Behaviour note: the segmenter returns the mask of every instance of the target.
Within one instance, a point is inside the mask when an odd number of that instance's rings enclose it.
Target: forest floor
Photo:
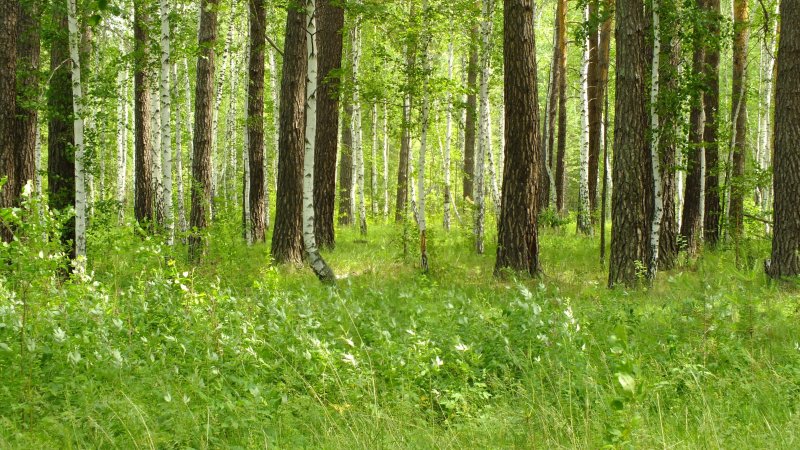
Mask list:
[[[796,285],[771,284],[764,276],[760,259],[769,251],[767,241],[751,241],[741,254],[744,268],[735,267],[733,250],[717,250],[662,274],[651,288],[607,290],[605,269],[599,264],[597,238],[576,237],[573,224],[563,230],[542,229],[541,246],[544,275],[541,279],[499,280],[492,276],[495,247],[475,256],[469,229],[443,232],[437,224],[429,230],[430,274],[419,273],[413,238],[404,257],[401,227],[372,224],[365,239],[354,229],[338,229],[336,250],[322,253],[341,279],[335,289],[320,284],[308,268],[270,267],[267,244],[245,246],[232,219],[213,227],[210,253],[202,266],[192,269],[185,261],[185,248],[178,244],[179,257],[171,263],[156,240],[135,238],[131,227],[92,227],[89,238],[90,275],[80,281],[62,282],[52,275],[53,262],[31,242],[14,250],[14,263],[0,273],[0,448],[601,448],[800,448],[800,292]]]

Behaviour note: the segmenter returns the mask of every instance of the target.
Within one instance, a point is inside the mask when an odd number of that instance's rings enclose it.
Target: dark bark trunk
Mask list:
[[[249,24],[250,30],[249,69],[247,124],[250,184],[249,193],[249,198],[242,201],[249,201],[250,219],[252,230],[252,238],[254,242],[264,242],[266,233],[266,218],[264,180],[264,85],[266,14],[264,0],[251,0],[249,10],[250,20]]]
[[[17,38],[17,56],[18,86],[16,110],[16,185],[14,194],[17,199],[28,181],[35,182],[36,178],[35,167],[35,149],[38,126],[37,121],[37,104],[39,93],[40,38],[40,9],[38,1],[20,5]]]
[[[567,0],[559,0],[556,21],[556,27],[558,54],[557,64],[558,70],[557,76],[558,78],[557,86],[558,90],[558,143],[556,153],[556,159],[553,164],[555,168],[556,206],[557,213],[565,213],[565,201],[566,179],[565,163],[567,124],[567,110],[566,79],[567,55],[566,26]]]
[[[302,217],[303,162],[304,158],[306,75],[307,68],[305,11],[297,7],[290,7],[287,15],[283,73],[281,86],[280,103],[279,146],[281,150],[278,173],[276,216],[271,248],[274,262],[301,264],[303,259]]]
[[[465,126],[464,137],[465,138],[464,149],[463,198],[473,200],[474,159],[476,138],[477,89],[478,61],[477,26],[474,26],[470,33],[469,60],[467,70],[467,96]]]
[[[660,69],[661,86],[659,105],[661,121],[661,129],[659,154],[662,184],[663,213],[660,228],[658,262],[659,270],[669,270],[675,266],[678,254],[678,227],[676,207],[676,154],[678,150],[678,136],[682,129],[680,125],[682,100],[679,96],[679,74],[677,70],[680,63],[680,46],[673,30],[677,28],[673,9],[662,8],[661,20],[662,32],[662,47]]]
[[[398,223],[404,222],[406,217],[408,197],[408,192],[409,160],[411,152],[411,113],[413,102],[413,95],[412,97],[414,78],[416,49],[410,44],[406,50],[406,65],[405,69],[406,87],[407,92],[403,103],[407,102],[403,109],[402,124],[401,147],[399,157],[397,185],[396,208],[396,213],[395,218]],[[409,21],[413,21],[414,13],[414,2],[410,3]]]
[[[598,192],[598,181],[599,161],[601,146],[600,138],[602,118],[602,101],[599,95],[603,93],[598,84],[600,77],[599,71],[600,63],[599,58],[600,54],[598,46],[598,26],[590,26],[597,23],[592,19],[590,23],[588,40],[589,44],[589,55],[587,81],[589,128],[589,149],[588,168],[589,172],[588,185],[589,199],[592,222],[597,208]],[[591,0],[589,4],[590,12],[590,18],[596,17],[598,12],[598,0]]]
[[[154,218],[154,200],[152,168],[151,113],[149,57],[149,48],[147,24],[148,17],[143,0],[135,0],[134,5],[134,117],[135,125],[135,187],[134,214],[137,221],[141,224],[150,223]]]
[[[704,234],[706,243],[711,246],[715,246],[719,239],[720,233],[719,221],[721,214],[721,207],[719,183],[719,154],[718,131],[719,89],[719,72],[720,50],[719,40],[720,34],[719,25],[720,19],[720,0],[709,0],[706,4],[707,13],[715,17],[708,19],[710,37],[706,40],[711,42],[706,49],[706,56],[704,74],[707,88],[704,92],[704,103],[705,115],[704,136],[706,164],[705,190]]]
[[[16,123],[15,116],[17,107],[16,94],[17,62],[17,28],[19,8],[18,0],[1,0],[0,5],[0,168],[0,179],[6,177],[6,182],[0,189],[0,208],[12,207],[16,200],[15,191],[17,185],[16,150]],[[11,225],[0,221],[0,235],[5,242],[12,240],[12,232]]]
[[[647,211],[647,184],[650,158],[647,137],[649,115],[646,108],[645,80],[647,63],[644,8],[643,0],[618,0],[616,11],[616,40],[617,44],[616,65],[617,72],[616,85],[613,177],[611,251],[609,277],[609,286],[620,284],[633,285],[638,279],[639,267],[646,262],[648,242],[647,238],[650,227]]]
[[[504,88],[506,125],[505,132],[506,139],[504,173],[502,188],[502,206],[498,223],[498,244],[495,274],[506,268],[535,275],[540,271],[538,250],[537,221],[537,195],[540,151],[538,98],[537,94],[533,0],[504,0]]]
[[[353,187],[353,178],[352,131],[351,127],[352,105],[349,99],[345,98],[344,103],[344,110],[342,118],[342,142],[341,155],[339,169],[339,206],[338,221],[339,225],[344,225],[348,226],[354,224],[353,207],[351,200]]]
[[[747,0],[734,0],[734,34],[733,57],[733,79],[732,86],[731,119],[735,127],[735,137],[732,150],[732,170],[730,180],[730,200],[729,219],[731,235],[736,240],[741,236],[744,230],[743,220],[745,187],[743,186],[744,180],[747,133],[747,94],[746,90],[747,48],[749,36],[749,14]]]
[[[51,38],[50,55],[50,66],[51,74],[48,92],[48,195],[50,209],[62,211],[75,205],[75,174],[73,146],[74,142],[72,93],[67,26],[66,2],[54,2],[52,6],[53,21],[56,26]],[[75,259],[75,226],[73,217],[64,226],[61,237],[62,243],[69,254],[70,259]]]
[[[209,221],[209,201],[211,194],[211,175],[212,127],[214,99],[215,55],[214,46],[217,40],[218,26],[217,10],[219,0],[201,0],[200,30],[198,35],[199,51],[197,61],[195,95],[195,111],[193,143],[194,154],[192,164],[191,201],[190,226],[192,230],[188,240],[189,248],[189,260],[196,263],[201,260],[206,250],[206,246],[204,233]]]
[[[336,169],[339,117],[339,90],[340,82],[338,75],[342,61],[344,10],[331,0],[317,0],[317,40],[319,48],[317,92],[317,133],[315,139],[314,192],[315,226],[316,244],[322,248],[329,248],[335,245],[334,215],[336,191]]]
[[[800,203],[797,196],[800,191],[800,29],[796,26],[800,21],[800,6],[797,1],[781,1],[780,14],[782,25],[778,51],[775,114],[774,155],[774,230],[771,259],[767,265],[767,273],[772,277],[776,278],[800,275]]]

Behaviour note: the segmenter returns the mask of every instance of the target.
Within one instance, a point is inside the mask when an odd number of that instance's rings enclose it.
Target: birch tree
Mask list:
[[[419,160],[417,179],[418,211],[418,225],[420,233],[420,246],[421,268],[423,272],[428,272],[427,237],[426,232],[425,173],[428,129],[429,125],[429,107],[428,84],[429,58],[428,50],[429,40],[429,35],[424,35],[423,40],[422,58],[423,72],[421,118],[421,123]],[[423,0],[422,7],[422,29],[426,31],[427,19],[429,13],[427,0]]]
[[[653,204],[652,221],[650,226],[649,249],[649,258],[647,268],[647,276],[651,283],[655,276],[658,268],[659,252],[659,240],[661,233],[661,224],[663,213],[662,173],[660,166],[659,143],[661,131],[658,108],[660,73],[661,38],[659,4],[658,0],[653,0],[652,11],[652,24],[654,36],[651,70],[650,98],[651,133],[650,154],[653,188]]]
[[[87,206],[85,184],[85,170],[84,166],[85,156],[83,110],[83,95],[82,91],[80,57],[79,51],[80,39],[76,11],[76,0],[67,0],[69,39],[69,47],[72,71],[73,120],[73,124],[75,140],[75,250],[75,265],[78,272],[86,269],[86,214]]]
[[[317,75],[317,58],[315,8],[315,0],[306,0],[306,9],[307,35],[306,39],[307,61],[305,116],[305,141],[303,187],[303,241],[310,265],[315,273],[322,282],[335,283],[335,275],[320,254],[316,244],[314,222],[315,218],[314,207],[314,177],[315,143],[317,119],[316,115]]]
[[[383,196],[384,200],[383,209],[384,220],[388,220],[389,212],[389,147],[388,124],[388,107],[387,105],[388,101],[384,98],[383,107],[383,188]]]
[[[161,68],[160,73],[161,123],[161,161],[164,214],[164,225],[167,236],[166,240],[167,246],[172,246],[174,241],[174,216],[172,200],[172,166],[171,133],[170,121],[171,113],[170,72],[170,24],[169,19],[170,9],[169,0],[160,0],[161,38]]]
[[[480,83],[479,94],[480,98],[479,109],[479,133],[477,149],[475,157],[474,192],[473,197],[475,201],[475,216],[474,231],[476,251],[479,255],[484,253],[484,227],[485,217],[484,180],[485,157],[490,144],[489,115],[489,90],[490,60],[491,56],[489,45],[491,35],[493,0],[483,0],[482,7],[482,19],[480,29]]]
[[[185,233],[187,229],[186,215],[184,199],[183,168],[183,155],[182,151],[183,145],[183,124],[184,122],[183,111],[179,103],[176,108],[175,137],[175,142],[176,146],[174,158],[175,164],[177,214],[178,226],[181,233]],[[172,65],[173,80],[172,84],[175,92],[177,93],[180,83],[178,69],[178,63]],[[183,102],[189,103],[190,99],[186,97]]]
[[[377,103],[373,103],[372,108],[372,135],[371,158],[371,169],[370,173],[371,191],[371,211],[373,216],[377,216],[378,212],[378,185],[377,162],[378,132],[378,114]]]
[[[450,231],[450,209],[451,197],[450,186],[451,182],[450,178],[452,127],[452,112],[453,108],[452,93],[448,91],[447,95],[445,135],[445,141],[443,163],[444,175],[443,222],[444,229]],[[448,46],[448,71],[447,76],[448,80],[452,81],[453,75],[454,46],[451,37]]]
[[[127,157],[128,125],[128,71],[127,66],[121,68],[118,75],[118,85],[119,93],[117,101],[117,153],[116,160],[117,164],[116,171],[117,176],[116,191],[116,199],[118,206],[118,223],[122,224],[124,219],[127,177]]]
[[[359,216],[359,227],[361,235],[367,235],[366,210],[364,191],[365,183],[364,177],[365,167],[363,152],[360,92],[359,70],[361,55],[361,31],[360,18],[357,16],[352,32],[353,72],[353,108],[352,121],[353,143],[353,151],[356,174],[357,197]]]
[[[579,194],[579,206],[577,216],[577,232],[587,235],[591,235],[593,231],[590,214],[590,204],[589,183],[590,171],[589,167],[590,151],[590,134],[589,123],[590,119],[589,102],[589,75],[591,44],[588,32],[583,43],[584,50],[581,71],[581,114],[580,169]],[[584,21],[588,24],[590,20],[590,8],[588,2],[584,9]]]

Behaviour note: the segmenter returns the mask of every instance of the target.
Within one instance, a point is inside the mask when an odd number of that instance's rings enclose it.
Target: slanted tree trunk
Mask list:
[[[66,3],[60,1],[51,3],[53,19],[56,29],[51,39],[50,56],[50,68],[51,74],[48,92],[48,111],[49,115],[48,126],[48,197],[50,209],[62,211],[75,206],[75,171],[73,146],[74,142],[74,131],[72,121],[71,73],[68,69],[69,55],[69,45]],[[73,215],[63,227],[61,237],[61,241],[71,260],[75,258],[75,224]]]
[[[590,195],[591,151],[595,149],[591,148],[591,132],[590,128],[593,110],[590,106],[591,97],[590,96],[589,75],[592,65],[590,61],[592,50],[592,41],[588,33],[584,41],[584,50],[581,74],[581,142],[580,165],[579,204],[577,219],[577,231],[585,235],[592,235],[593,229],[590,214]],[[590,5],[586,4],[584,18],[587,24],[590,20]]]
[[[161,160],[164,213],[164,224],[167,245],[172,247],[174,240],[174,213],[172,201],[172,167],[171,132],[170,121],[171,113],[170,76],[170,26],[169,19],[170,9],[169,0],[160,0],[161,38],[161,60],[160,83],[161,113]]]
[[[303,246],[302,207],[304,143],[305,138],[304,111],[306,92],[305,84],[307,68],[305,11],[295,7],[290,7],[287,15],[283,72],[281,87],[279,146],[281,150],[278,171],[277,202],[275,224],[271,246],[273,259],[278,263],[302,264]]]
[[[148,68],[149,54],[147,7],[142,0],[135,0],[134,5],[134,89],[135,153],[135,190],[134,213],[136,220],[141,224],[152,223],[154,216],[154,197],[152,175],[152,155],[151,124],[150,76]]]
[[[797,125],[800,121],[800,29],[796,26],[800,21],[800,5],[795,1],[783,0],[780,7],[781,33],[778,51],[778,68],[776,86],[774,146],[774,229],[771,258],[766,266],[767,274],[774,278],[780,278],[800,275],[800,204],[796,195],[800,190],[800,130]]]
[[[716,246],[720,236],[720,220],[722,206],[720,196],[719,175],[720,171],[718,133],[719,91],[720,29],[719,25],[721,21],[719,0],[707,0],[704,4],[707,13],[711,16],[708,22],[708,35],[706,39],[707,45],[705,57],[704,78],[707,84],[704,96],[705,121],[704,128],[705,171],[704,224],[703,228],[705,241],[709,246]]]
[[[212,176],[213,122],[215,61],[216,57],[214,47],[217,37],[218,20],[217,22],[218,0],[201,0],[200,8],[199,49],[196,74],[195,105],[193,148],[194,155],[192,164],[191,203],[189,246],[189,260],[194,263],[199,263],[206,250],[205,229],[209,224],[210,203],[212,192]]]
[[[75,0],[67,0],[70,57],[72,70],[73,125],[75,142],[75,266],[80,271],[85,270],[86,246],[86,217],[87,203],[85,185],[85,170],[84,166],[85,158],[83,110],[83,99],[81,77],[80,54],[79,50],[80,44],[80,34],[78,26]]]
[[[747,137],[747,122],[748,118],[746,93],[747,83],[746,79],[747,61],[747,50],[749,38],[749,13],[747,0],[734,0],[734,32],[733,55],[732,112],[732,121],[734,132],[732,143],[732,169],[730,182],[730,203],[729,218],[731,234],[736,241],[740,238],[744,230],[743,216],[744,212],[744,200],[745,190],[743,185],[744,181],[746,147]]]
[[[499,214],[500,202],[500,194],[498,184],[493,142],[491,102],[487,100],[487,121],[486,128],[487,132],[486,139],[486,148],[485,153],[487,160],[485,163],[484,173],[488,178],[489,186],[488,186],[492,201],[495,208],[495,212]],[[484,180],[484,184],[486,184],[486,180]]]
[[[473,200],[475,160],[477,97],[478,59],[478,26],[476,25],[471,30],[470,34],[469,55],[469,59],[467,67],[467,82],[465,87],[467,91],[466,102],[466,111],[464,127],[464,134],[463,197],[465,199]]]
[[[616,10],[616,40],[617,44],[616,63],[617,74],[616,83],[613,178],[614,188],[612,195],[612,223],[609,286],[620,284],[631,285],[637,281],[639,266],[647,261],[648,233],[650,226],[647,213],[647,174],[650,158],[647,140],[647,118],[645,86],[647,59],[645,40],[645,8],[642,0],[618,0]]]
[[[315,0],[306,0],[306,24],[307,36],[306,40],[307,58],[305,113],[305,137],[303,187],[303,239],[306,252],[312,269],[322,282],[331,283],[335,282],[335,275],[320,254],[315,242],[314,187],[314,173],[317,114],[317,47],[315,43],[316,30],[315,11]]]
[[[249,53],[248,72],[249,78],[247,92],[247,135],[249,182],[249,195],[244,201],[248,203],[252,239],[256,242],[264,242],[266,235],[266,217],[269,212],[265,210],[264,153],[264,58],[266,31],[266,12],[264,0],[253,0],[249,5]]]
[[[534,275],[540,272],[537,229],[537,193],[539,170],[539,119],[536,69],[533,0],[504,0],[504,86],[506,133],[505,163],[502,190],[502,206],[498,226],[498,243],[495,274],[499,274],[505,268]]]
[[[327,0],[317,0],[318,67],[317,94],[317,129],[315,141],[314,170],[314,185],[315,231],[316,243],[323,248],[332,248],[335,244],[334,214],[336,191],[336,162],[338,149],[340,68],[342,64],[344,15],[344,10],[338,2]]]

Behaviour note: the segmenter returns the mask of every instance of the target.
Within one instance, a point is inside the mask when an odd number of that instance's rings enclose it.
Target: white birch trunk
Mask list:
[[[161,142],[162,180],[164,216],[164,224],[166,235],[166,242],[168,246],[172,246],[174,242],[174,216],[172,200],[172,163],[170,118],[171,114],[170,73],[170,26],[169,19],[170,9],[169,0],[160,0],[161,38],[161,69],[160,74],[161,122]]]
[[[388,111],[387,100],[384,98],[383,107],[383,183],[383,195],[384,201],[383,210],[384,220],[388,222],[389,214],[389,148],[388,125]]]
[[[235,126],[237,77],[235,76],[236,64],[236,59],[231,55],[228,68],[229,70],[228,80],[229,84],[228,103],[226,112],[225,135],[225,139],[222,153],[220,156],[221,172],[220,170],[221,178],[220,182],[222,193],[226,206],[231,199],[236,204],[236,190],[231,185],[232,173],[235,173]]]
[[[450,214],[451,192],[450,167],[452,131],[452,110],[453,106],[452,97],[452,93],[448,92],[447,96],[445,142],[443,159],[444,183],[443,214],[443,226],[445,230],[450,231]],[[448,47],[448,80],[452,80],[453,74],[454,46],[451,38]]]
[[[589,212],[590,208],[589,195],[589,112],[588,81],[590,44],[588,33],[583,42],[584,49],[581,73],[581,138],[579,196],[579,201],[577,217],[577,232],[587,235],[592,235],[592,227]],[[584,18],[587,23],[590,20],[589,13],[589,5],[586,4]],[[651,111],[655,112],[655,103],[653,103]],[[655,102],[655,96],[651,100]],[[657,68],[657,61],[654,66]],[[657,120],[654,115],[654,121]]]
[[[151,102],[151,140],[152,144],[151,149],[152,170],[151,179],[152,187],[154,195],[156,220],[159,225],[163,225],[165,215],[163,189],[162,156],[162,150],[161,145],[162,139],[161,118],[161,108],[160,91],[159,87],[154,84],[151,88],[150,98]]]
[[[485,158],[490,145],[489,124],[489,88],[490,66],[490,50],[489,45],[490,41],[492,24],[491,20],[492,0],[483,0],[483,6],[481,27],[480,60],[481,70],[480,74],[479,103],[479,127],[477,151],[474,159],[475,163],[474,172],[474,190],[473,197],[475,201],[475,222],[474,231],[477,254],[484,254],[484,224],[485,220],[484,175]]]
[[[651,129],[651,158],[654,198],[652,222],[650,232],[650,260],[648,264],[647,278],[652,281],[655,277],[657,270],[659,254],[659,244],[661,223],[663,214],[663,196],[659,149],[660,127],[659,116],[657,106],[659,91],[660,39],[660,28],[659,5],[658,0],[654,0],[652,5],[653,13],[653,20],[654,42],[652,60],[650,107],[652,124]]]
[[[243,224],[245,239],[248,246],[253,244],[253,233],[250,204],[251,174],[249,164],[249,134],[248,125],[249,89],[246,88],[244,97],[243,114],[246,124],[243,128],[243,139],[242,156],[244,176],[243,177],[243,194],[242,198],[243,218]],[[246,56],[246,63],[244,67],[250,68],[250,42],[248,37],[245,54]],[[245,70],[245,76],[248,77],[245,84],[249,83],[249,73]],[[249,10],[250,6],[248,2],[248,17],[250,17]]]
[[[184,197],[182,153],[182,138],[183,116],[180,103],[176,108],[176,116],[175,139],[176,147],[174,156],[176,173],[176,187],[177,191],[176,195],[178,226],[181,233],[185,233],[187,229],[186,215]],[[173,87],[176,93],[179,85],[178,67],[177,63],[172,65],[173,71]],[[189,97],[184,100],[187,104],[189,101]]]
[[[489,192],[496,212],[499,218],[499,209],[500,205],[499,194],[499,190],[497,181],[496,164],[494,152],[492,129],[493,129],[492,119],[491,102],[487,103],[487,121],[486,152],[487,160],[485,170],[489,178]]]
[[[505,103],[503,99],[498,112],[498,131],[499,141],[496,173],[497,177],[497,184],[501,189],[504,172],[505,148]],[[498,194],[498,207],[502,206],[502,195]]]
[[[128,121],[128,68],[124,66],[118,75],[119,91],[119,96],[117,102],[117,172],[116,199],[118,206],[118,221],[121,225],[124,220],[127,178],[127,145],[128,137],[127,133]]]
[[[771,136],[772,129],[771,122],[771,115],[773,91],[773,79],[775,64],[775,57],[777,44],[776,29],[777,23],[774,18],[773,23],[769,24],[771,33],[771,41],[767,50],[766,36],[762,46],[762,62],[763,74],[761,82],[762,87],[760,96],[757,155],[756,161],[761,171],[766,171],[770,168],[772,155]],[[772,204],[771,197],[771,182],[765,186],[758,189],[757,194],[762,214],[767,213]],[[765,222],[765,232],[769,233],[770,225]],[[778,11],[776,10],[773,18],[777,17]]]
[[[303,186],[303,238],[306,251],[311,267],[321,281],[331,283],[335,282],[335,275],[321,256],[317,247],[314,230],[314,222],[315,218],[313,194],[314,184],[314,158],[316,127],[317,60],[316,42],[316,25],[314,16],[315,10],[315,0],[306,0],[307,18],[307,44],[308,66],[306,82],[306,100],[305,111],[306,115],[304,169]]]
[[[83,96],[82,92],[80,58],[79,51],[80,35],[76,15],[76,0],[67,0],[68,14],[69,44],[70,57],[72,62],[72,90],[74,118],[73,122],[75,149],[75,235],[75,244],[76,256],[75,267],[80,272],[85,271],[86,257],[86,215],[87,205],[86,198],[84,162],[85,156],[83,110]]]
[[[218,140],[219,118],[219,112],[222,100],[223,89],[225,80],[226,69],[231,58],[230,52],[230,48],[233,37],[233,32],[234,18],[233,13],[234,9],[232,7],[230,20],[225,42],[225,46],[220,67],[220,76],[217,82],[216,95],[214,106],[212,121],[212,140],[211,163],[211,175],[212,193],[209,199],[210,204],[209,209],[211,221],[215,216],[215,204],[214,200],[219,193],[220,171],[220,162],[224,162],[226,158],[218,156]]]
[[[373,216],[377,216],[378,212],[378,184],[377,161],[378,134],[377,130],[378,126],[378,116],[377,103],[373,103],[372,110],[372,137],[371,160],[371,207]]]
[[[353,112],[352,121],[354,166],[356,167],[357,175],[357,181],[359,221],[359,227],[361,235],[367,235],[366,208],[364,194],[364,187],[365,182],[364,177],[365,167],[363,154],[362,133],[359,76],[359,69],[361,54],[361,25],[357,17],[352,34],[353,64]]]
[[[193,111],[194,111],[192,103],[191,86],[187,59],[184,56],[183,60],[184,74],[184,87],[185,103],[184,101],[186,124],[187,138],[189,161],[188,167],[191,174],[191,168],[193,164],[193,132],[194,128],[193,121]]]
[[[418,224],[420,235],[420,245],[421,267],[423,272],[428,272],[428,261],[426,241],[425,174],[427,143],[427,139],[429,120],[428,73],[429,68],[428,47],[429,36],[425,36],[423,44],[422,63],[423,75],[422,94],[421,117],[421,129],[420,140],[419,161],[417,177],[418,213]],[[428,4],[427,0],[423,0],[422,7],[423,26],[422,29],[426,31],[428,8]]]
[[[277,170],[279,158],[279,136],[278,132],[279,126],[279,92],[277,66],[274,51],[271,47],[268,47],[268,55],[270,67],[270,80],[272,88],[273,110],[273,141],[274,145],[273,180],[277,181]],[[268,229],[270,225],[270,191],[268,155],[266,151],[264,160],[265,200],[266,228]]]

